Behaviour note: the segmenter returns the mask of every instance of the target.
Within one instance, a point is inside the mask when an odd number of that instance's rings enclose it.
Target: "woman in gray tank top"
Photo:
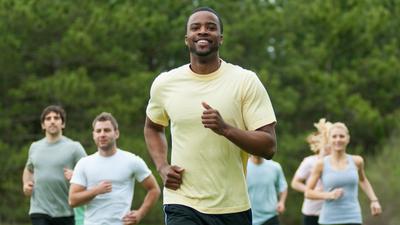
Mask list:
[[[330,128],[327,136],[329,144],[331,148],[331,155],[318,160],[313,170],[306,188],[305,197],[309,199],[325,199],[318,222],[320,224],[362,224],[362,219],[360,206],[358,200],[358,183],[371,201],[370,207],[372,216],[381,215],[382,209],[370,183],[367,178],[364,171],[364,159],[360,156],[346,154],[346,147],[350,140],[349,132],[345,124],[339,122],[333,124]],[[323,185],[324,191],[320,192],[313,190],[316,186],[318,179],[321,179]]]

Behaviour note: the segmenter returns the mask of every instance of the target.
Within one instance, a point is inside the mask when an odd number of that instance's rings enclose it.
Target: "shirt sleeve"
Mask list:
[[[31,157],[33,149],[33,144],[32,144],[29,149],[28,159],[26,164],[26,168],[31,171],[34,171],[34,167],[33,162]]]
[[[141,182],[153,173],[148,168],[146,164],[143,159],[138,156],[134,156],[136,157],[135,160],[135,179],[139,181],[137,182]]]
[[[72,183],[77,184],[82,186],[87,187],[87,181],[86,177],[84,173],[84,167],[85,163],[83,162],[85,158],[81,158],[83,159],[79,160],[74,169],[73,175],[70,181],[70,183]]]
[[[295,175],[304,180],[308,179],[311,174],[312,168],[310,159],[307,156],[301,163],[299,167],[295,173]]]
[[[162,85],[160,84],[162,81],[162,74],[160,74],[154,81],[150,89],[150,97],[146,110],[146,114],[152,122],[159,124],[163,126],[168,126],[169,117],[163,106],[161,88]]]
[[[281,193],[286,190],[288,186],[282,169],[281,165],[278,164],[279,169],[278,172],[279,176],[278,174],[278,185],[279,183],[277,190],[278,190],[280,194]]]
[[[245,124],[248,130],[255,130],[259,128],[269,124],[276,123],[276,119],[272,104],[268,94],[264,86],[261,82],[258,77],[255,73],[251,72],[246,80],[242,90],[243,94],[243,113]]]
[[[81,144],[82,143],[76,142],[75,155],[74,160],[75,165],[76,165],[78,161],[82,158],[87,156],[87,154],[85,150]]]

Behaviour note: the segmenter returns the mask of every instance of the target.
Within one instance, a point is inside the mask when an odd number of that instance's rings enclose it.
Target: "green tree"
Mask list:
[[[59,104],[67,110],[66,135],[82,143],[89,154],[96,151],[91,134],[91,123],[95,116],[104,110],[112,113],[120,123],[121,137],[118,141],[118,146],[141,156],[155,173],[154,165],[146,149],[143,137],[143,126],[151,82],[161,72],[189,62],[189,54],[184,42],[186,18],[195,8],[206,5],[216,10],[224,22],[224,43],[221,47],[221,57],[227,61],[255,71],[269,92],[278,120],[276,127],[278,142],[278,149],[275,159],[281,163],[289,182],[303,157],[311,153],[305,140],[306,136],[314,130],[313,123],[324,117],[333,122],[340,121],[348,125],[351,135],[350,152],[373,157],[379,151],[393,131],[398,127],[400,98],[399,60],[400,0],[310,0],[306,1],[266,0],[213,1],[205,0],[184,1],[172,0],[163,1],[149,0],[68,1],[0,0],[0,132],[0,222],[28,221],[29,198],[23,197],[21,177],[30,144],[43,137],[39,119],[41,111],[50,104]],[[291,190],[286,212],[282,219],[284,224],[300,224],[301,195]],[[162,223],[161,199],[143,222]],[[136,192],[135,206],[141,202],[143,193],[139,188]]]

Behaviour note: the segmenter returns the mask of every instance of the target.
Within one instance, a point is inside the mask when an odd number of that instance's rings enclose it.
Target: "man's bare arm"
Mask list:
[[[144,134],[147,147],[150,154],[163,181],[163,185],[168,188],[175,190],[179,188],[182,181],[182,173],[184,169],[178,166],[174,165],[170,166],[167,160],[168,148],[167,141],[165,136],[164,127],[160,125],[152,122],[147,116],[144,130]]]
[[[153,175],[150,175],[150,176],[143,180],[140,184],[147,190],[147,194],[141,206],[138,210],[133,210],[125,216],[122,220],[125,224],[138,224],[141,220],[149,211],[154,205],[159,197],[161,192],[156,180]]]
[[[27,196],[31,196],[34,184],[34,173],[30,170],[25,167],[23,173],[22,182],[23,180],[23,191],[26,197]]]
[[[102,181],[101,183],[94,187],[90,189],[86,190],[86,187],[76,184],[72,183],[70,186],[69,197],[69,204],[72,208],[85,205],[88,203],[99,194],[102,194],[107,193],[112,191],[112,185],[110,181]]]

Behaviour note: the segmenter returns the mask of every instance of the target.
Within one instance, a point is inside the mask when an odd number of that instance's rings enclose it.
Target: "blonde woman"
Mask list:
[[[319,122],[314,124],[318,131],[308,136],[307,141],[310,145],[310,149],[314,152],[314,154],[303,159],[292,180],[291,187],[295,190],[304,193],[306,189],[306,184],[307,184],[314,166],[319,158],[322,158],[330,153],[330,149],[326,146],[327,142],[326,134],[331,124],[330,122],[326,122],[325,118],[321,118]],[[302,225],[318,225],[318,217],[320,213],[324,200],[313,200],[305,198],[303,202],[302,209]],[[322,185],[319,180],[316,190],[323,191]]]
[[[358,201],[358,183],[371,201],[370,207],[372,216],[380,215],[382,210],[378,200],[364,172],[364,159],[360,156],[346,154],[346,148],[350,140],[348,129],[343,123],[338,122],[333,124],[329,130],[328,135],[328,142],[332,151],[330,155],[318,160],[313,170],[306,189],[305,197],[311,199],[325,199],[319,219],[319,224],[362,224],[361,208]],[[324,191],[322,192],[316,191],[315,188],[319,179],[321,179]]]

